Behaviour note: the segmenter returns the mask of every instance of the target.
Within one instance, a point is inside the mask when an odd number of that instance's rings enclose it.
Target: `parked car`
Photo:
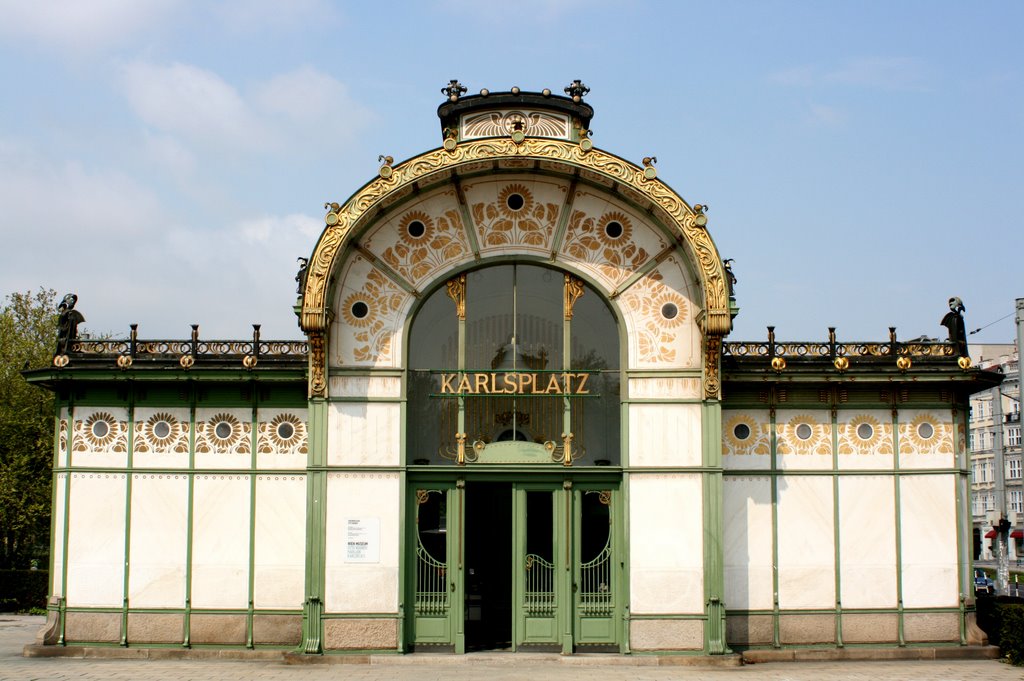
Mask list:
[[[974,576],[975,594],[984,593],[987,595],[991,595],[995,593],[995,588],[994,581],[981,569],[974,569]]]

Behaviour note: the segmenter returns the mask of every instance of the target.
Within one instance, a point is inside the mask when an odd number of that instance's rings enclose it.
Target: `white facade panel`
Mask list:
[[[194,485],[193,545],[192,552],[192,607],[197,608],[248,608],[250,488],[249,475],[196,475]]]
[[[399,570],[400,484],[398,475],[391,473],[331,473],[328,477],[327,493],[325,571],[326,576],[325,605],[327,612],[369,613],[397,613],[399,590],[398,576]],[[376,519],[379,525],[378,563],[347,562],[346,530],[349,519]]]
[[[724,477],[723,495],[725,603],[729,609],[742,610],[769,609],[773,607],[772,510],[770,477]]]
[[[148,408],[138,407],[134,414],[134,431],[132,461],[133,468],[172,469],[187,468],[189,464],[190,410],[186,408]]]
[[[629,465],[635,467],[671,467],[700,466],[702,462],[701,433],[701,407],[697,404],[630,404],[629,409]]]
[[[302,475],[260,475],[256,483],[256,513],[254,559],[254,604],[256,608],[298,609],[302,607],[304,596],[306,538],[305,534],[306,490],[306,477]]]
[[[184,606],[187,544],[188,477],[184,474],[135,474],[132,479],[131,534],[129,562],[129,605],[134,608],[179,608]]]
[[[246,469],[252,466],[252,408],[201,408],[196,410],[195,437],[195,469]]]
[[[894,444],[892,418],[889,411],[881,410],[856,410],[851,409],[837,411],[837,456],[839,470],[891,470],[894,466]]]
[[[703,578],[703,539],[704,531],[701,475],[649,475],[639,474],[631,476],[629,486],[630,580],[631,612],[637,614],[674,614],[701,613],[704,609]]]
[[[329,411],[328,464],[334,466],[394,466],[400,464],[401,409],[398,403],[332,403]]]
[[[784,609],[835,608],[833,491],[831,477],[801,476],[790,475],[778,477],[777,509],[779,605]]]
[[[123,603],[123,591],[125,536],[126,478],[124,474],[97,473],[77,473],[72,475],[69,505],[69,524],[67,598],[67,606],[121,607]]]
[[[827,470],[833,468],[832,426],[829,412],[821,410],[780,410],[776,411],[776,443],[777,465],[779,469],[802,470]]]
[[[55,477],[55,488],[52,515],[51,558],[50,582],[52,586],[51,595],[57,597],[64,595],[63,587],[64,533],[67,520],[66,511],[66,491],[67,473],[58,473]]]
[[[950,410],[900,410],[899,415],[899,462],[901,469],[942,468],[954,468],[955,431]]]
[[[307,466],[309,448],[308,425],[308,410],[304,408],[272,409],[258,409],[257,431],[257,451],[256,462],[257,468],[262,470],[287,469],[303,469]]]
[[[897,600],[896,533],[894,479],[890,476],[844,476],[839,479],[839,517],[841,601],[844,608],[896,608]]]
[[[904,607],[957,607],[959,600],[959,591],[957,579],[956,513],[954,475],[922,475],[900,477],[902,586]]]

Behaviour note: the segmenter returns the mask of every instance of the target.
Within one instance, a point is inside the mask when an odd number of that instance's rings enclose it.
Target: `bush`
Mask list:
[[[1001,603],[997,605],[1000,622],[1000,653],[1011,663],[1018,666],[1024,665],[1024,605],[1017,603]]]
[[[47,570],[0,570],[0,612],[16,612],[25,611],[35,608],[45,608],[49,585],[48,574]]]

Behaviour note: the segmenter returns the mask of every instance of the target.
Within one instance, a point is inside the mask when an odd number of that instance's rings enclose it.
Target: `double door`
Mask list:
[[[456,481],[411,484],[409,565],[406,588],[407,641],[415,650],[448,649],[458,652],[477,650],[551,650],[569,653],[581,648],[619,651],[623,643],[624,565],[621,548],[621,502],[617,484],[572,482]]]

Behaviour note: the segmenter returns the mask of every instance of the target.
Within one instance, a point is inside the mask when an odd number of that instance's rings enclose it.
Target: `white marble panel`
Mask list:
[[[630,399],[702,399],[701,378],[697,377],[632,377],[628,379]]]
[[[398,573],[399,559],[400,483],[396,473],[331,473],[328,477],[326,523],[326,573],[325,606],[327,612],[364,613],[397,613],[399,592]],[[356,518],[378,518],[380,526],[380,554],[378,563],[346,563],[346,520]]]
[[[776,443],[777,465],[780,469],[801,470],[820,470],[833,468],[831,415],[828,409],[808,410],[777,410],[776,415]]]
[[[137,407],[134,416],[134,432],[132,462],[133,468],[172,469],[188,468],[189,462],[190,410],[186,408],[157,408]]]
[[[397,398],[401,396],[401,378],[396,376],[346,376],[331,376],[329,383],[331,397],[387,398]]]
[[[835,608],[833,502],[832,477],[794,476],[780,476],[778,480],[777,508],[778,520],[778,574],[780,607],[786,609]]]
[[[614,199],[608,194],[580,186],[573,201],[559,259],[578,268],[600,282],[605,290],[613,291],[670,244],[660,229],[651,225],[648,217],[638,213],[626,203]],[[609,223],[618,223],[622,228],[609,230]]]
[[[624,291],[619,298],[619,308],[625,321],[628,339],[628,368],[633,369],[656,368],[699,368],[701,364],[701,335],[695,321],[701,303],[689,293],[693,288],[686,266],[675,254],[668,257],[653,270]]]
[[[897,588],[894,479],[889,476],[845,476],[839,478],[839,517],[841,601],[844,608],[895,608],[897,604]]]
[[[630,610],[636,614],[679,614],[703,612],[703,541],[704,531],[701,475],[653,475],[635,474],[630,477],[629,507],[630,555]]]
[[[415,288],[423,291],[426,282],[466,262],[472,261],[473,256],[455,191],[449,184],[403,204],[386,216],[361,239],[361,244],[394,272]]]
[[[248,587],[250,496],[250,479],[248,475],[211,475],[195,475],[194,495],[192,574],[192,606],[198,608],[246,608],[248,604]]]
[[[125,556],[126,475],[122,474],[96,473],[74,473],[72,477],[68,512],[69,520],[67,606],[121,607],[123,602],[123,583]]]
[[[901,469],[940,468],[954,468],[954,436],[955,430],[950,410],[908,410],[898,412],[899,444],[899,464]]]
[[[129,603],[132,608],[179,608],[184,606],[187,542],[188,479],[186,473],[176,474],[134,474],[132,478],[131,529],[129,568]]]
[[[128,443],[128,409],[116,407],[77,407],[74,413],[74,422],[72,427],[71,458],[70,465],[76,467],[123,468],[127,466]]]
[[[837,410],[838,467],[843,470],[892,469],[894,465],[893,458],[893,430],[890,412],[885,410],[846,410]]]
[[[252,466],[252,408],[235,408],[214,407],[196,409],[195,458],[195,469],[246,469]]]
[[[302,475],[259,475],[256,484],[256,513],[254,559],[254,603],[257,608],[297,609],[302,607],[304,592],[306,543],[305,539],[306,511],[306,477]]]
[[[698,466],[702,465],[701,410],[700,404],[678,404],[634,403],[629,405],[629,465],[636,467],[667,467]]]
[[[331,366],[399,367],[403,356],[402,341],[403,323],[416,299],[361,255],[352,255],[344,266],[334,302],[335,320],[330,329],[330,347],[329,362]]]
[[[773,605],[772,510],[770,478],[766,477],[739,477],[725,476],[723,490],[723,512],[724,530],[723,543],[725,570],[725,601],[729,609],[770,609]]]
[[[918,476],[904,476],[900,478],[900,506],[903,603],[905,607],[954,607],[958,605],[959,589],[957,579],[958,563],[954,475],[922,475]]]
[[[63,578],[64,524],[67,519],[65,511],[66,507],[66,491],[67,473],[58,473],[55,477],[55,494],[53,504],[53,535],[51,539],[51,574],[52,596],[63,596]]]
[[[722,410],[722,460],[724,469],[762,470],[771,468],[771,426],[769,410],[765,409]]]
[[[329,413],[328,464],[340,466],[364,465],[385,466],[399,465],[400,459],[401,411],[398,403],[331,403]]]
[[[257,415],[257,468],[263,470],[286,469],[303,469],[307,466],[309,441],[308,432],[308,408],[260,408]]]

